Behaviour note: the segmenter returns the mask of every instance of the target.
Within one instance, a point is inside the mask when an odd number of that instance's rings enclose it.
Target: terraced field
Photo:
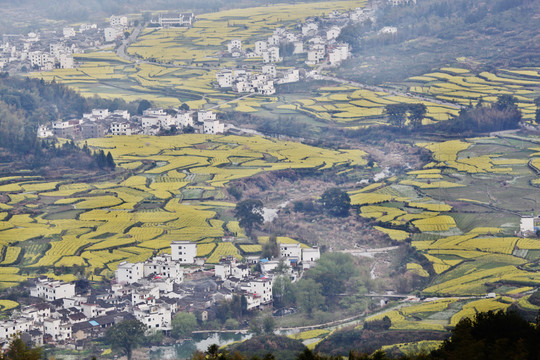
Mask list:
[[[404,176],[371,184],[361,189],[350,192],[352,203],[360,206],[360,216],[377,221],[380,225],[374,228],[397,241],[411,241],[412,246],[421,252],[430,263],[429,268],[413,262],[407,265],[408,270],[422,277],[431,276],[431,285],[424,289],[424,293],[442,296],[481,295],[493,291],[499,294],[514,294],[517,289],[534,288],[540,286],[540,275],[527,267],[538,259],[540,240],[516,238],[514,233],[519,223],[519,214],[524,214],[523,203],[528,203],[536,209],[540,203],[540,194],[535,187],[538,176],[527,165],[538,158],[535,138],[518,138],[511,136],[507,138],[477,138],[464,141],[456,140],[439,143],[417,143],[432,152],[433,161],[420,170],[410,171]]]
[[[540,68],[505,69],[501,69],[494,73],[488,72],[472,73],[468,69],[458,68],[442,68],[437,71],[420,76],[408,78],[409,92],[425,95],[442,100],[455,102],[462,105],[475,105],[481,100],[487,103],[495,103],[498,95],[507,94],[515,96],[518,100],[518,105],[525,119],[532,121],[535,115],[536,107],[533,101],[540,93]]]
[[[187,240],[199,243],[197,255],[206,258],[208,263],[216,263],[223,257],[231,255],[241,259],[244,254],[255,254],[261,251],[261,245],[243,241],[239,243],[222,243],[221,239],[227,234],[245,235],[237,220],[223,221],[217,213],[234,207],[233,203],[216,201],[224,197],[224,187],[229,181],[254,175],[262,172],[289,169],[319,169],[363,167],[367,162],[364,158],[365,153],[359,150],[331,150],[312,147],[299,143],[279,141],[257,137],[184,135],[173,137],[161,137],[140,136],[91,139],[87,142],[90,148],[111,151],[119,166],[129,170],[125,177],[116,181],[81,183],[65,181],[47,182],[38,177],[0,177],[0,190],[10,200],[0,203],[0,273],[0,286],[9,287],[38,274],[81,271],[94,280],[110,277],[120,261],[144,261],[156,250],[169,251],[171,240]],[[287,237],[278,241],[295,242]],[[66,274],[70,280],[76,277],[72,274]]]

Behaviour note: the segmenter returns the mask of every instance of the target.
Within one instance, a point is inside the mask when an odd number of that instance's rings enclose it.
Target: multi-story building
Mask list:
[[[172,256],[167,254],[162,255],[153,257],[144,263],[144,276],[147,277],[151,275],[163,278],[168,278],[172,279],[175,283],[181,283],[183,280],[183,272],[179,263],[173,261]]]
[[[118,283],[130,283],[128,284],[134,283],[138,281],[144,277],[144,267],[142,263],[135,263],[122,262],[118,266],[115,272],[115,277]]]
[[[53,280],[46,278],[48,279],[38,279],[34,288],[30,289],[30,295],[34,297],[38,297],[50,301],[66,298],[70,298],[75,296],[75,283],[66,283],[62,281],[57,280]]]
[[[178,261],[183,264],[195,264],[195,259],[197,252],[197,244],[189,241],[173,241],[171,244],[171,256],[174,261]]]

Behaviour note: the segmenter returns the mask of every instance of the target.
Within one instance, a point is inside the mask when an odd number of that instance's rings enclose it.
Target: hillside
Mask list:
[[[469,66],[473,69],[489,70],[504,67],[540,66],[540,61],[537,55],[540,44],[540,35],[537,30],[540,26],[540,19],[537,15],[540,11],[540,2],[532,0],[488,0],[484,1],[458,0],[454,1],[438,0],[431,1],[418,0],[414,6],[383,7],[378,10],[376,24],[366,24],[353,26],[342,33],[341,38],[350,42],[358,57],[338,72],[344,77],[367,83],[379,84],[404,80],[408,77],[422,74],[443,66],[459,64]],[[378,35],[377,32],[385,26],[397,27],[397,35]]]

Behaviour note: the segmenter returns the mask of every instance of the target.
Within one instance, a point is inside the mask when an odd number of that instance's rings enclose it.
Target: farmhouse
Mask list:
[[[167,28],[168,27],[188,27],[192,26],[196,16],[192,13],[181,13],[179,14],[159,14],[158,20],[151,20],[151,24],[155,26],[163,27]]]
[[[75,283],[65,283],[61,281],[48,279],[49,278],[41,278],[36,280],[35,287],[30,289],[30,295],[34,297],[38,297],[47,300],[51,301],[65,298],[69,298],[75,296]]]
[[[535,216],[530,216],[528,217],[522,217],[520,220],[520,232],[524,234],[529,233],[534,233],[540,230],[540,216],[534,217]]]

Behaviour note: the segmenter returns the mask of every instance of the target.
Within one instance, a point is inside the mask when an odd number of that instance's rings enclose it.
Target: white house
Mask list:
[[[294,42],[294,49],[293,54],[299,54],[304,53],[304,43],[301,41],[298,41]]]
[[[529,217],[522,217],[520,220],[520,230],[522,233],[533,232],[540,230],[540,217],[535,217],[531,216]]]
[[[262,53],[263,61],[263,62],[267,63],[272,62],[279,62],[283,59],[280,56],[279,48],[280,47],[272,46]]]
[[[12,337],[17,335],[19,333],[26,332],[33,328],[34,321],[29,319],[20,318],[15,320],[3,321],[0,322],[0,339],[7,340]]]
[[[42,298],[48,301],[52,301],[65,298],[70,298],[75,296],[75,283],[66,283],[62,281],[57,280],[45,279],[38,279],[35,287],[30,289],[30,296]]]
[[[255,44],[255,49],[254,53],[259,56],[262,56],[263,52],[267,50],[268,46],[268,43],[265,41],[260,40],[262,41],[256,41]]]
[[[63,34],[64,38],[68,38],[73,37],[76,35],[75,29],[71,27],[64,27],[63,30]]]
[[[122,34],[122,33],[118,28],[108,27],[104,29],[104,32],[105,42],[112,42],[117,40]]]
[[[111,135],[122,135],[120,136],[132,135],[132,130],[131,125],[130,123],[126,121],[121,121],[123,122],[112,122],[109,129]]]
[[[302,251],[302,261],[305,262],[314,262],[319,260],[320,258],[320,251],[318,247],[313,247],[315,248],[303,248]]]
[[[222,280],[224,280],[231,276],[231,270],[232,266],[230,263],[226,262],[224,263],[216,264],[214,268],[215,270],[214,275]]]
[[[275,78],[277,74],[275,65],[271,64],[267,64],[269,65],[263,65],[262,68],[262,73],[266,75],[271,78]]]
[[[151,20],[151,23],[155,24],[159,24],[160,27],[188,27],[192,25],[195,20],[195,16],[194,13],[181,13],[177,15],[173,15],[165,14],[167,15],[160,14],[158,20]]]
[[[120,28],[124,28],[128,26],[128,20],[126,16],[116,16],[112,15],[109,20],[111,27]]]
[[[326,36],[328,41],[336,39],[340,34],[341,33],[341,29],[337,26],[333,26],[326,32]]]
[[[231,42],[227,45],[228,51],[228,52],[232,54],[235,51],[241,52],[242,50],[242,43],[240,39],[234,39],[230,41]]]
[[[171,244],[171,256],[174,261],[178,261],[183,264],[195,264],[195,259],[197,252],[197,244],[189,241],[173,241]]]
[[[137,319],[141,322],[149,329],[166,330],[170,330],[171,328],[172,313],[169,307],[163,306],[140,305],[134,309],[134,314]]]
[[[38,128],[37,135],[37,137],[42,138],[52,137],[54,136],[53,132],[49,128],[44,125],[40,125]]]
[[[380,34],[389,34],[393,35],[397,33],[397,29],[396,27],[386,26],[377,32]]]
[[[144,263],[144,276],[147,277],[153,275],[163,278],[168,278],[172,279],[175,283],[181,283],[183,280],[183,272],[180,266],[177,262],[173,261],[171,256],[167,254],[162,255],[153,257]]]
[[[208,120],[203,122],[203,133],[206,134],[222,134],[224,131],[224,124],[219,122],[219,120]]]
[[[55,319],[49,318],[44,320],[43,324],[44,328],[44,333],[52,336],[54,341],[60,341],[67,340],[71,338],[72,329],[72,325],[67,323],[63,323],[60,319]]]
[[[261,299],[261,304],[269,304],[272,300],[272,283],[269,279],[265,278],[259,278],[261,279],[256,279],[249,281],[245,286],[241,287],[250,294],[253,294]]]
[[[134,306],[140,304],[155,304],[155,300],[160,298],[160,292],[158,286],[150,285],[140,287],[133,291],[131,295],[131,304]]]
[[[307,22],[309,23],[305,23],[302,27],[302,35],[306,37],[315,35],[318,31],[318,26],[317,24],[312,22]]]
[[[130,284],[138,281],[144,277],[144,267],[142,263],[137,263],[121,262],[118,266],[115,272],[115,277],[118,283],[126,283]]]
[[[277,80],[277,83],[280,84],[291,83],[298,82],[300,79],[300,73],[298,69],[289,69],[283,76],[283,77]]]
[[[177,128],[178,126],[183,127],[192,126],[194,125],[193,116],[191,112],[183,111],[179,111],[181,112],[178,112],[175,119],[176,124]]]
[[[225,88],[232,87],[233,79],[233,75],[232,71],[228,69],[224,69],[216,74],[216,79],[220,88]]]
[[[74,68],[74,60],[72,54],[63,52],[58,55],[57,58],[61,69],[69,69]]]
[[[302,257],[302,250],[301,245],[300,243],[292,244],[287,244],[281,243],[279,244],[280,248],[280,255],[281,257],[290,258],[296,258],[300,260]]]
[[[311,65],[318,64],[320,61],[324,59],[325,55],[325,49],[324,45],[318,44],[312,46],[308,52],[307,61],[306,59],[306,64]]]
[[[216,113],[213,112],[209,110],[199,110],[197,116],[199,122],[202,122],[210,120],[216,120],[217,116]]]

